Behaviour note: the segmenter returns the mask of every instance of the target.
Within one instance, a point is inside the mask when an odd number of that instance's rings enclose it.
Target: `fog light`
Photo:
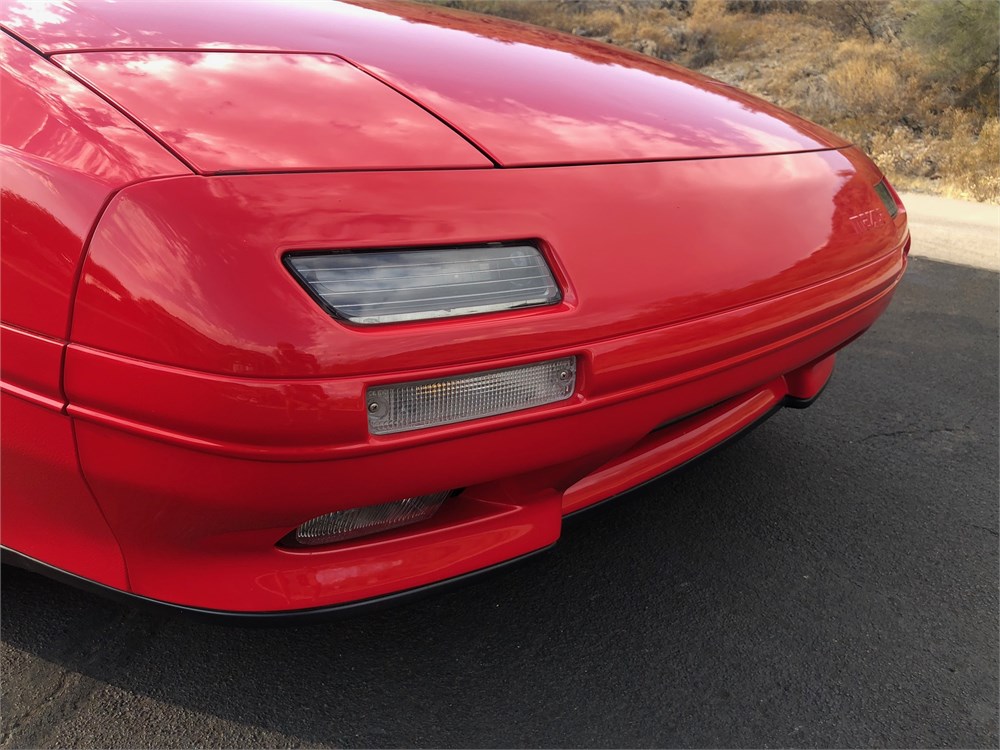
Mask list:
[[[369,388],[366,395],[369,429],[372,434],[382,435],[459,422],[516,411],[568,399],[575,389],[576,357],[567,357],[540,363],[468,374],[454,377]]]
[[[431,518],[451,492],[445,492],[408,498],[381,504],[338,511],[317,517],[299,526],[294,533],[294,544],[310,546],[331,544],[392,529],[411,524]]]

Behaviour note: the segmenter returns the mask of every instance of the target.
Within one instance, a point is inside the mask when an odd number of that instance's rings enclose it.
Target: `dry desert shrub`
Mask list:
[[[879,121],[897,120],[909,110],[911,97],[906,89],[906,82],[897,59],[888,59],[882,44],[861,45],[853,41],[842,44],[835,57],[837,61],[827,75],[833,92],[839,105],[841,117],[868,120],[875,118]]]
[[[968,111],[954,109],[946,113],[943,124],[943,137],[935,140],[933,150],[940,166],[941,174],[949,176],[944,192],[952,196],[996,203],[1000,202],[1000,171],[996,168],[1000,159],[1000,119],[995,116],[987,118],[980,125]]]

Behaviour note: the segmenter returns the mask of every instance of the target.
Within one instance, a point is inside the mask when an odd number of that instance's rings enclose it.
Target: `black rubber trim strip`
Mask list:
[[[823,393],[829,384],[831,377],[828,377],[826,381],[816,394],[808,398],[798,398],[786,395],[783,401],[783,406],[795,409],[804,409],[810,407]]]
[[[37,573],[80,589],[133,606],[141,606],[155,613],[180,615],[225,625],[247,626],[296,625],[317,623],[359,614],[367,614],[384,608],[400,606],[432,594],[440,593],[508,569],[545,552],[554,547],[553,543],[545,547],[494,565],[440,581],[394,593],[330,606],[286,611],[245,612],[207,609],[176,604],[123,591],[62,570],[5,547],[0,547],[0,562]]]

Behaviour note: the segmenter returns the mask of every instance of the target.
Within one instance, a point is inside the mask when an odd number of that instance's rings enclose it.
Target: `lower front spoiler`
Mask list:
[[[251,612],[218,610],[189,606],[159,600],[128,592],[67,572],[5,547],[0,547],[0,562],[51,578],[79,589],[130,605],[144,607],[158,614],[177,615],[241,626],[298,625],[326,621],[361,613],[369,613],[385,608],[400,606],[430,595],[443,592],[506,570],[543,553],[552,547],[555,543],[506,561],[444,580],[398,592],[330,606],[284,611]]]
[[[596,508],[602,507],[621,497],[662,479],[690,465],[709,457],[744,438],[765,422],[784,408],[805,409],[812,405],[827,387],[825,382],[818,392],[807,398],[800,398],[787,395],[772,408],[749,424],[715,444],[706,450],[655,476],[599,501],[588,504],[565,513],[562,519],[574,518]]]
[[[83,590],[134,606],[144,607],[160,614],[176,615],[240,626],[296,625],[327,621],[358,614],[366,614],[385,608],[404,605],[430,595],[444,592],[512,568],[551,549],[553,544],[496,564],[436,582],[384,595],[334,605],[292,610],[253,612],[219,610],[178,604],[147,597],[102,584],[60,569],[8,548],[0,546],[0,562],[40,574]],[[783,408],[806,408],[816,400],[825,388],[825,384],[815,395],[805,399],[788,396],[757,419],[700,454],[658,475],[606,499],[567,513],[564,518],[575,517],[665,477],[738,441]]]

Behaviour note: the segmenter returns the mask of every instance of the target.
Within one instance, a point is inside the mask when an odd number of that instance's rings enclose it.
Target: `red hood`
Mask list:
[[[156,0],[127,2],[7,0],[3,26],[45,53],[78,53],[55,58],[113,98],[182,154],[200,138],[227,140],[254,157],[245,162],[227,157],[215,169],[279,169],[288,165],[261,162],[294,151],[297,168],[331,168],[330,157],[295,151],[304,138],[272,127],[259,143],[243,117],[209,123],[217,130],[202,134],[195,126],[204,109],[205,87],[214,85],[220,99],[245,109],[250,116],[263,95],[246,84],[250,77],[191,80],[189,89],[174,75],[155,80],[156,56],[166,50],[304,52],[337,56],[363,69],[435,114],[501,166],[514,166],[724,157],[840,148],[848,144],[821,128],[726,85],[634,53],[542,29],[435,7],[378,2],[361,7],[336,3],[241,3],[236,13],[232,3],[190,3]],[[424,141],[419,134],[390,133],[384,137],[431,156],[414,161],[413,154],[385,159],[378,166],[477,166],[457,136]],[[280,103],[280,115],[293,122],[314,113],[317,91],[295,99],[285,94]],[[341,132],[348,116],[362,122],[386,115],[365,105],[339,111]],[[158,85],[135,85],[136,54],[153,61],[142,74]],[[269,89],[281,89],[280,80],[290,81],[289,65],[278,65]],[[412,125],[424,114],[407,110],[405,116]],[[169,61],[205,59],[171,53]],[[170,96],[164,96],[163,81],[171,82]],[[365,164],[340,164],[341,168],[364,168]]]

